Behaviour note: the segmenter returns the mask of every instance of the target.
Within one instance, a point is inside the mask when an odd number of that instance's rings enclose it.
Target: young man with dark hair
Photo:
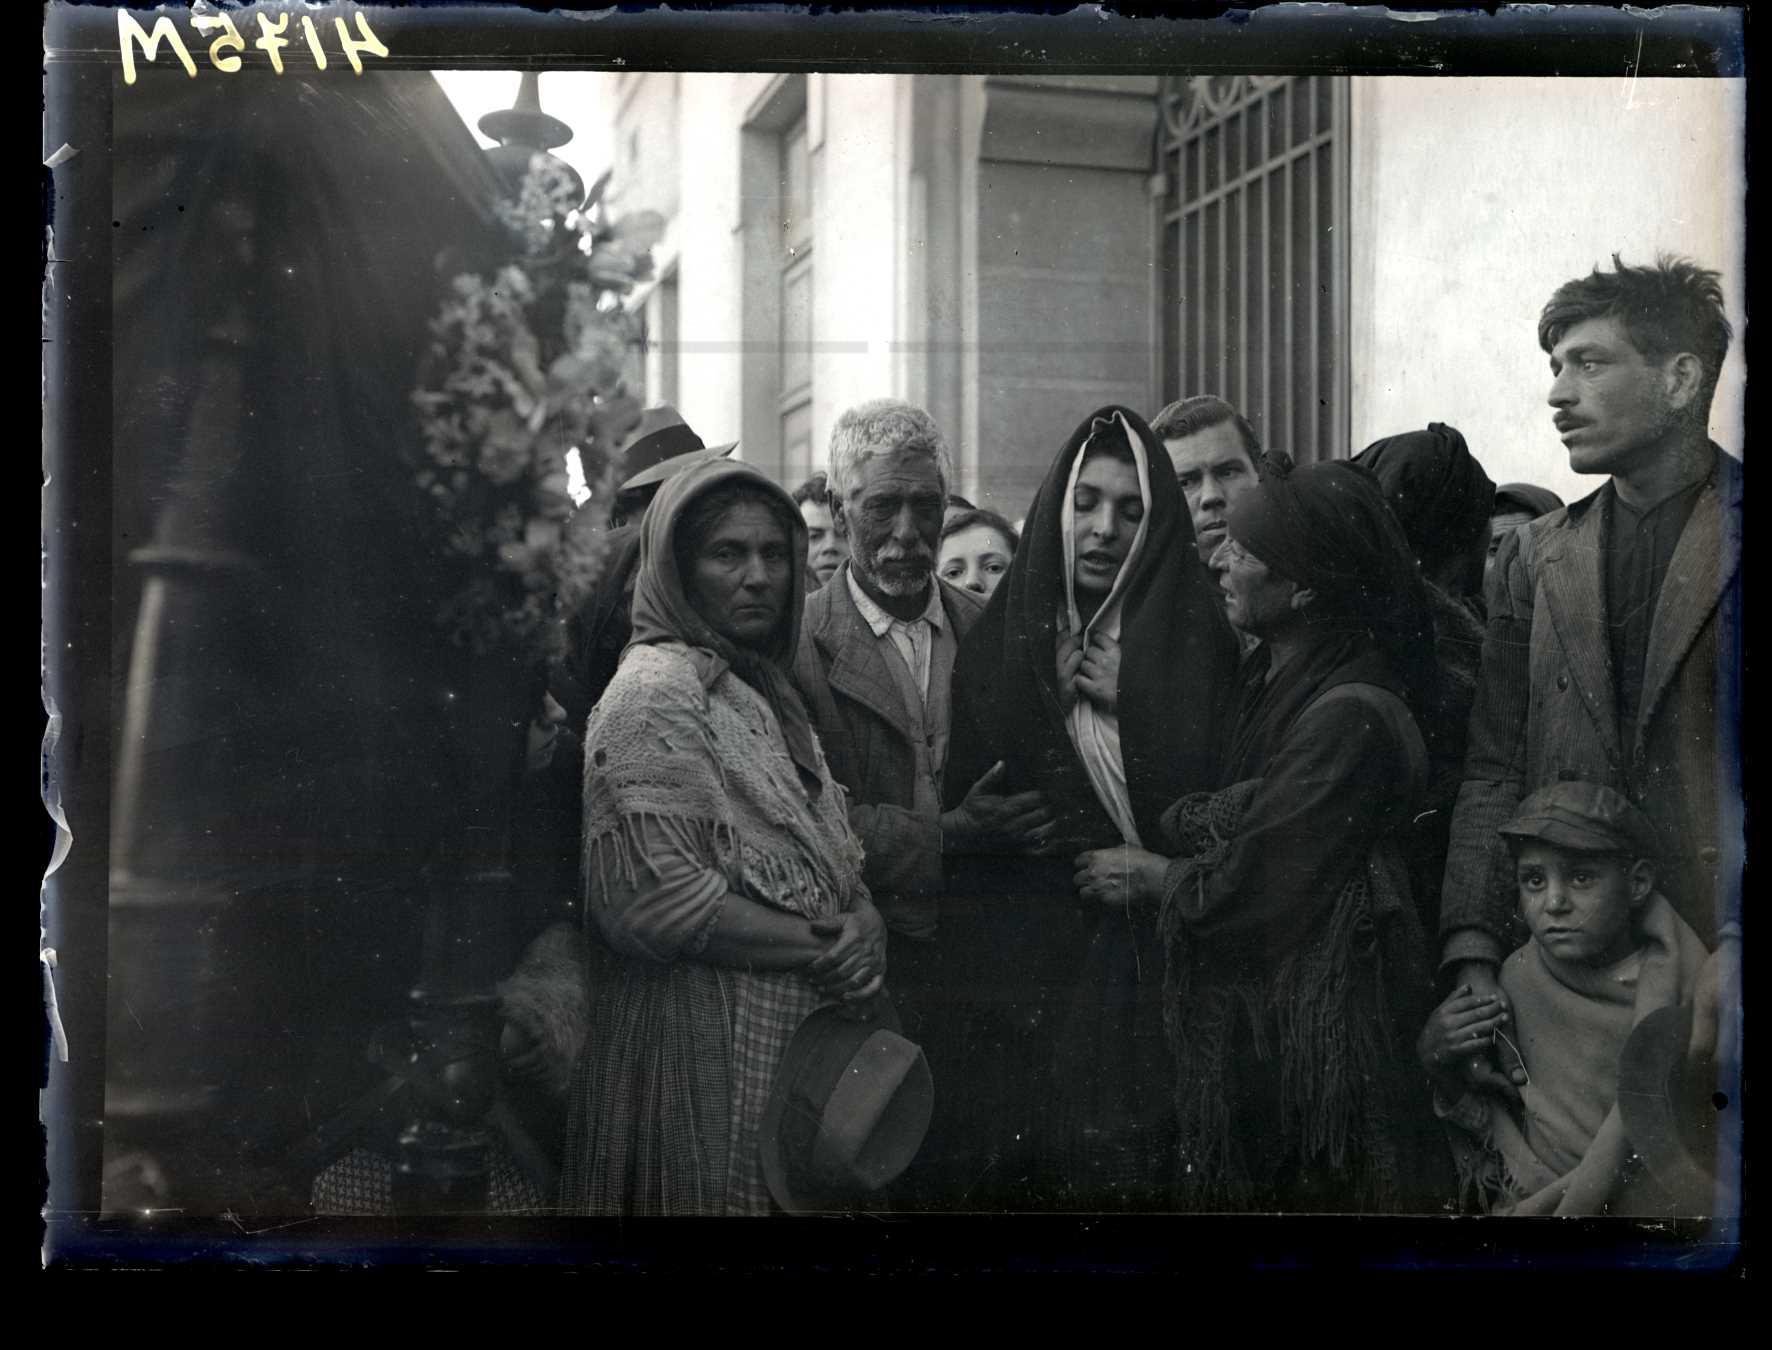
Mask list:
[[[1543,311],[1537,336],[1550,359],[1553,420],[1576,471],[1609,476],[1598,492],[1508,534],[1497,554],[1480,678],[1443,888],[1441,969],[1480,996],[1496,992],[1496,969],[1507,954],[1515,892],[1513,864],[1497,833],[1527,795],[1568,775],[1617,789],[1649,817],[1666,846],[1660,889],[1705,944],[1718,947],[1697,993],[1692,1048],[1733,1064],[1737,1028],[1743,812],[1739,747],[1741,467],[1707,438],[1708,412],[1730,336],[1717,273],[1678,258],[1631,267],[1614,256],[1614,267],[1559,287]],[[1473,1083],[1498,1078],[1487,1055],[1475,1055],[1462,1067]]]
[[[1225,539],[1225,516],[1237,498],[1264,477],[1262,449],[1251,425],[1232,405],[1213,395],[1198,395],[1166,405],[1151,422],[1151,429],[1164,444],[1190,512],[1197,551],[1203,563]]]

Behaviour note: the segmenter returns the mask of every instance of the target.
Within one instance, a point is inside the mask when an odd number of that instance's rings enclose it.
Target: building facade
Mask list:
[[[954,445],[959,491],[1012,517],[1022,514],[1051,456],[1085,413],[1112,401],[1152,412],[1176,396],[1216,392],[1246,411],[1264,442],[1310,462],[1437,419],[1460,426],[1497,481],[1531,478],[1568,495],[1591,487],[1568,473],[1542,398],[1549,382],[1534,337],[1536,312],[1555,285],[1620,251],[1631,261],[1672,249],[1726,271],[1733,315],[1741,313],[1743,87],[1736,81],[1461,80],[1240,75],[965,75],[625,72],[613,78],[614,207],[659,210],[669,219],[654,284],[637,296],[649,341],[636,369],[649,402],[671,401],[708,440],[740,439],[740,454],[790,487],[821,466],[832,423],[847,406],[888,395],[927,406]],[[1738,452],[1741,373],[1734,354],[1718,400],[1718,438]]]

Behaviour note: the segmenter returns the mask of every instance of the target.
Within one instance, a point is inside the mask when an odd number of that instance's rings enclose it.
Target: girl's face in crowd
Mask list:
[[[1569,962],[1603,969],[1625,958],[1636,946],[1633,925],[1634,915],[1653,889],[1653,874],[1647,863],[1614,856],[1575,853],[1541,841],[1527,840],[1518,849],[1515,868],[1522,914],[1536,942],[1550,954]]]
[[[947,582],[988,598],[1007,572],[1013,556],[1013,548],[1001,533],[987,524],[978,523],[956,532],[942,542],[938,574]]]
[[[739,646],[763,649],[785,616],[792,588],[791,544],[783,524],[768,507],[757,501],[738,501],[710,527],[695,554],[690,576],[684,578],[690,603],[714,631]]]
[[[1074,486],[1072,503],[1074,515],[1072,541],[1075,587],[1078,593],[1106,597],[1129,553],[1145,511],[1134,463],[1099,454],[1087,456]]]
[[[809,588],[823,586],[835,575],[848,555],[847,540],[834,529],[831,511],[827,505],[809,499],[800,506],[801,515],[807,525],[808,539]]]
[[[1227,536],[1211,557],[1211,568],[1219,574],[1220,589],[1224,592],[1227,618],[1240,630],[1257,635],[1269,634],[1292,623],[1300,613],[1295,601],[1298,591],[1296,584],[1274,572],[1260,559],[1246,549],[1232,536]]]

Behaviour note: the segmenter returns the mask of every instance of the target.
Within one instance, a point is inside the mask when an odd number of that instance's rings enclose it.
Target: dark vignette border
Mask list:
[[[377,1266],[413,1270],[526,1266],[613,1274],[651,1272],[938,1274],[1441,1271],[1491,1275],[1731,1276],[1747,1267],[1739,1233],[1713,1234],[1701,1226],[1585,1221],[1563,1224],[1423,1219],[922,1217],[780,1221],[455,1221],[451,1222],[99,1219],[106,991],[102,961],[88,959],[57,971],[59,1006],[74,1060],[44,1073],[51,1211],[39,1231],[45,1263],[59,1269]],[[370,9],[395,66],[947,71],[1139,72],[1182,65],[1199,70],[1421,75],[1742,76],[1753,34],[1743,8],[1488,7],[1481,9],[1177,6],[1021,7],[947,4],[913,12],[864,6],[572,9],[534,5],[417,4]],[[44,153],[65,143],[81,152],[41,175],[45,219],[44,466],[44,680],[57,740],[44,759],[45,791],[58,792],[75,844],[49,883],[46,945],[72,953],[103,954],[109,814],[110,592],[110,110],[118,44],[114,7],[56,2],[45,11]],[[45,1174],[27,1168],[39,1203]]]

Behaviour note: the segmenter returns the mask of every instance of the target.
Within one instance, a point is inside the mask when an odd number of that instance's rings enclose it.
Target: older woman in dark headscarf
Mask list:
[[[1417,709],[1430,760],[1430,781],[1410,853],[1419,910],[1430,932],[1437,931],[1439,901],[1453,809],[1462,779],[1467,732],[1480,667],[1485,612],[1482,597],[1496,489],[1456,428],[1433,422],[1427,429],[1378,440],[1353,460],[1369,469],[1376,478],[1423,572],[1433,623],[1434,652],[1439,666],[1439,693],[1432,705]]]
[[[645,517],[632,610],[633,638],[586,728],[583,878],[595,962],[591,1026],[574,1080],[562,1196],[567,1212],[595,1214],[768,1213],[757,1133],[777,1063],[801,1020],[827,1002],[871,999],[884,980],[884,928],[861,880],[861,852],[805,711],[782,666],[794,650],[805,592],[806,538],[802,517],[787,494],[747,465],[714,460],[667,482]]]
[[[1446,594],[1472,605],[1480,601],[1495,487],[1457,429],[1443,423],[1430,423],[1426,430],[1388,437],[1374,442],[1353,459],[1374,474],[1426,578]]]
[[[1173,860],[1128,848],[1091,856],[1080,880],[1085,895],[1108,905],[1157,901],[1166,945],[1166,1015],[1179,1120],[1177,1195],[1182,1207],[1356,1212],[1406,1209],[1421,1199],[1422,1174],[1433,1156],[1432,1117],[1407,1056],[1412,1021],[1430,1000],[1427,954],[1399,846],[1425,786],[1427,757],[1414,711],[1432,701],[1436,679],[1425,596],[1411,552],[1373,477],[1345,462],[1330,462],[1269,479],[1231,509],[1226,542],[1214,556],[1231,621],[1262,640],[1249,662],[1223,790],[1181,798],[1151,837]]]
[[[1093,1208],[1162,1205],[1172,1133],[1165,1081],[1156,916],[1080,905],[1071,860],[1082,850],[1154,839],[1161,811],[1179,795],[1215,784],[1238,650],[1194,543],[1192,528],[1163,447],[1137,413],[1111,406],[1084,420],[1059,452],[1033,503],[1014,562],[959,651],[953,683],[953,726],[946,780],[952,797],[997,765],[1005,792],[1039,789],[1056,814],[1042,856],[951,858],[943,927],[953,1037],[937,1076],[959,1084],[965,1112],[948,1133],[964,1188],[956,1200],[974,1207]]]

